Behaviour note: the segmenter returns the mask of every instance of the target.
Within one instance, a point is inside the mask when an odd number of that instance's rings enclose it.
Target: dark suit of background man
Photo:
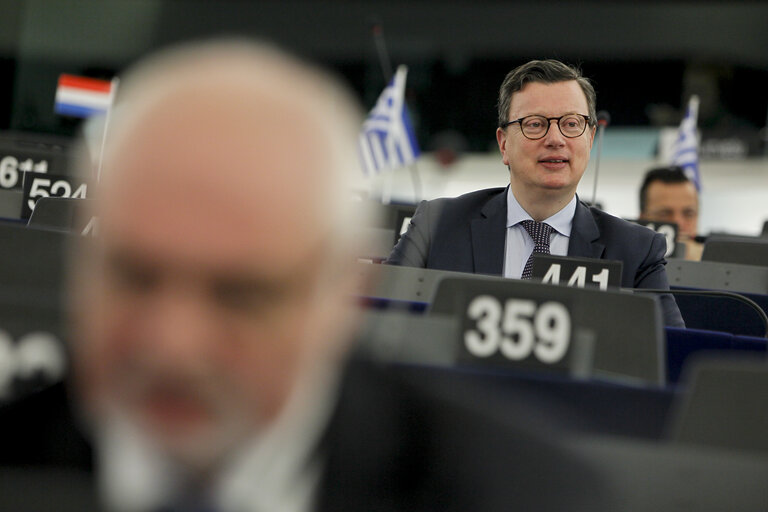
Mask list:
[[[487,405],[457,384],[446,394],[350,356],[360,279],[348,269],[356,254],[357,228],[367,225],[347,189],[359,171],[356,143],[362,117],[347,93],[324,74],[272,48],[230,41],[186,47],[152,58],[123,78],[109,133],[95,207],[100,220],[99,236],[87,242],[75,261],[72,292],[74,380],[71,387],[96,455],[95,466],[105,506],[114,511],[211,510],[222,512],[394,511],[603,510],[601,478],[564,445],[567,438],[527,424],[533,414]],[[30,476],[28,461],[53,460],[70,468],[61,451],[37,456],[42,444],[28,433],[56,425],[45,438],[66,440],[48,400],[58,397],[49,390],[0,415],[6,435],[0,437],[0,464],[26,464],[22,471],[0,472],[0,510],[66,510],[64,499],[52,498],[52,485],[28,493],[41,479]],[[63,485],[66,500],[75,499],[72,486]]]
[[[519,279],[534,247],[534,241],[520,222],[527,220],[543,222],[552,227],[550,250],[551,254],[617,260],[623,261],[622,287],[668,289],[664,256],[666,244],[663,236],[587,206],[576,197],[577,186],[587,166],[596,128],[596,94],[590,82],[575,69],[555,60],[529,62],[511,71],[501,85],[498,103],[499,126],[495,132],[503,161],[510,171],[510,187],[482,190],[454,198],[425,201],[420,204],[407,231],[392,252],[386,263],[446,270],[499,275]],[[661,299],[665,322],[669,325],[682,326],[683,322],[673,297],[666,295]]]

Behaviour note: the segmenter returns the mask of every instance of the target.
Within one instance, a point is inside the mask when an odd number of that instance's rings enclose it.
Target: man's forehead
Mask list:
[[[667,201],[671,200],[676,202],[683,201],[687,199],[693,202],[697,201],[698,197],[695,187],[691,182],[677,182],[669,183],[657,180],[650,183],[647,190],[647,199],[650,201]]]
[[[168,185],[167,181],[186,182],[200,182],[208,186],[213,194],[216,189],[229,188],[234,193],[244,189],[254,194],[277,188],[298,187],[305,181],[313,181],[312,164],[323,160],[322,147],[309,129],[311,123],[302,112],[285,101],[276,103],[269,98],[236,96],[238,91],[219,92],[213,97],[205,95],[205,90],[185,89],[168,101],[146,112],[142,122],[136,123],[135,128],[126,134],[108,163],[118,183],[135,182],[152,184],[156,186]],[[294,144],[296,138],[303,139],[301,145]]]
[[[278,203],[272,211],[265,205],[244,195],[234,198],[226,194],[226,188],[209,194],[198,188],[181,186],[175,193],[167,193],[169,188],[135,187],[135,192],[115,197],[113,202],[104,207],[100,228],[100,240],[107,251],[117,251],[160,269],[186,269],[186,275],[198,274],[203,277],[234,271],[241,273],[284,274],[299,266],[316,252],[317,245],[327,234],[328,226],[314,219],[318,216],[305,217],[297,207],[285,212]],[[143,190],[144,196],[138,195]]]
[[[586,110],[588,106],[586,96],[577,81],[573,80],[550,83],[535,81],[525,83],[520,90],[512,94],[510,105],[510,111],[524,115],[535,113],[557,115],[568,112]]]
[[[105,217],[101,230],[118,229],[132,241],[158,253],[170,253],[174,245],[178,247],[177,255],[196,254],[203,257],[207,246],[221,249],[218,254],[235,256],[252,251],[254,257],[262,252],[260,240],[270,239],[275,253],[304,252],[300,240],[312,241],[316,232],[326,232],[325,216],[307,213],[321,213],[322,165],[328,165],[309,123],[298,123],[303,113],[288,103],[282,104],[251,98],[238,101],[237,97],[220,92],[215,96],[200,97],[200,91],[192,89],[145,113],[146,123],[136,123],[136,129],[124,134],[105,171],[115,173],[108,178],[102,203]]]

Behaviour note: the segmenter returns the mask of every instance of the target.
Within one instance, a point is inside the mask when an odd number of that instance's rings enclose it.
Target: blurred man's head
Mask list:
[[[346,180],[357,168],[355,144],[359,118],[353,103],[331,79],[275,50],[244,43],[216,43],[172,51],[143,64],[123,81],[109,134],[98,197],[99,235],[76,262],[75,359],[79,388],[96,419],[118,415],[142,431],[171,458],[202,469],[215,463],[241,442],[262,430],[280,413],[297,384],[310,366],[328,364],[341,355],[348,337],[353,276],[344,270],[353,259]]]
[[[698,194],[694,184],[688,178],[681,167],[674,166],[651,169],[646,174],[640,190],[640,219],[659,222],[672,222],[678,225],[680,239],[684,241],[691,240],[697,235],[698,211]]]

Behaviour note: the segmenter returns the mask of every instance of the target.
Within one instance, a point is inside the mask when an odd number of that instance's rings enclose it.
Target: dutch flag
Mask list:
[[[116,88],[116,81],[109,81],[77,76],[62,73],[59,78],[56,92],[54,112],[58,114],[75,117],[86,118],[96,114],[106,114],[110,108]]]

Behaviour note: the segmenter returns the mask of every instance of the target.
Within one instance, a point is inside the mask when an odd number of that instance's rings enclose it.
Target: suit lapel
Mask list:
[[[508,186],[486,203],[480,213],[480,218],[472,220],[471,230],[474,265],[473,272],[481,274],[501,275],[503,270],[506,235],[507,205],[506,201]]]
[[[568,250],[568,256],[594,258],[601,258],[604,252],[605,245],[599,241],[600,236],[600,232],[596,223],[588,207],[582,202],[577,200],[576,210],[574,216]]]

